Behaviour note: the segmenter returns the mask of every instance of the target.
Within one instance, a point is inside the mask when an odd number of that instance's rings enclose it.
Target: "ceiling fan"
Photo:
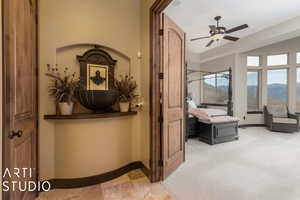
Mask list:
[[[241,25],[230,29],[228,30],[224,27],[219,26],[219,21],[220,21],[222,17],[221,16],[217,16],[214,18],[217,22],[217,25],[209,25],[210,31],[210,36],[204,37],[200,37],[192,39],[190,40],[192,41],[209,38],[211,38],[211,41],[205,46],[208,47],[212,45],[214,41],[217,41],[221,39],[224,39],[236,42],[239,38],[228,35],[227,34],[235,32],[249,27],[247,26],[249,25],[245,24]]]

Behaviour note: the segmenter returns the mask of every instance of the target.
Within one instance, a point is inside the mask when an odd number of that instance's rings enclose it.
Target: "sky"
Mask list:
[[[287,69],[278,69],[274,70],[268,70],[267,75],[267,80],[268,84],[287,84],[287,78],[288,74],[287,73]]]

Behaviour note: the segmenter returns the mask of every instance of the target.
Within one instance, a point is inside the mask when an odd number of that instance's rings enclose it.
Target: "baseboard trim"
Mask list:
[[[112,180],[121,176],[133,170],[137,169],[141,169],[147,175],[146,173],[149,173],[149,169],[141,162],[137,161],[115,170],[102,174],[94,176],[80,178],[68,179],[52,179],[47,181],[49,181],[51,185],[51,189],[67,189],[85,187],[103,183]]]
[[[255,127],[265,127],[265,125],[263,124],[244,124],[237,126],[240,128]]]

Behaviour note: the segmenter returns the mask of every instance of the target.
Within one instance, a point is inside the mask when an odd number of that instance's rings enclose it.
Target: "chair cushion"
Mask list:
[[[283,118],[287,118],[288,117],[288,113],[287,106],[285,105],[267,105],[267,109],[269,113],[273,115],[273,117]]]
[[[273,118],[273,123],[277,123],[290,124],[297,124],[297,120],[296,119],[288,118]]]

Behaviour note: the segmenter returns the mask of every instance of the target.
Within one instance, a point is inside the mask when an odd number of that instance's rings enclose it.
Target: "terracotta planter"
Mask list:
[[[119,103],[120,105],[120,112],[129,112],[130,102],[121,102]]]
[[[60,114],[63,115],[72,115],[73,111],[73,109],[74,103],[72,102],[69,103],[65,102],[62,102],[58,103],[60,111]]]

